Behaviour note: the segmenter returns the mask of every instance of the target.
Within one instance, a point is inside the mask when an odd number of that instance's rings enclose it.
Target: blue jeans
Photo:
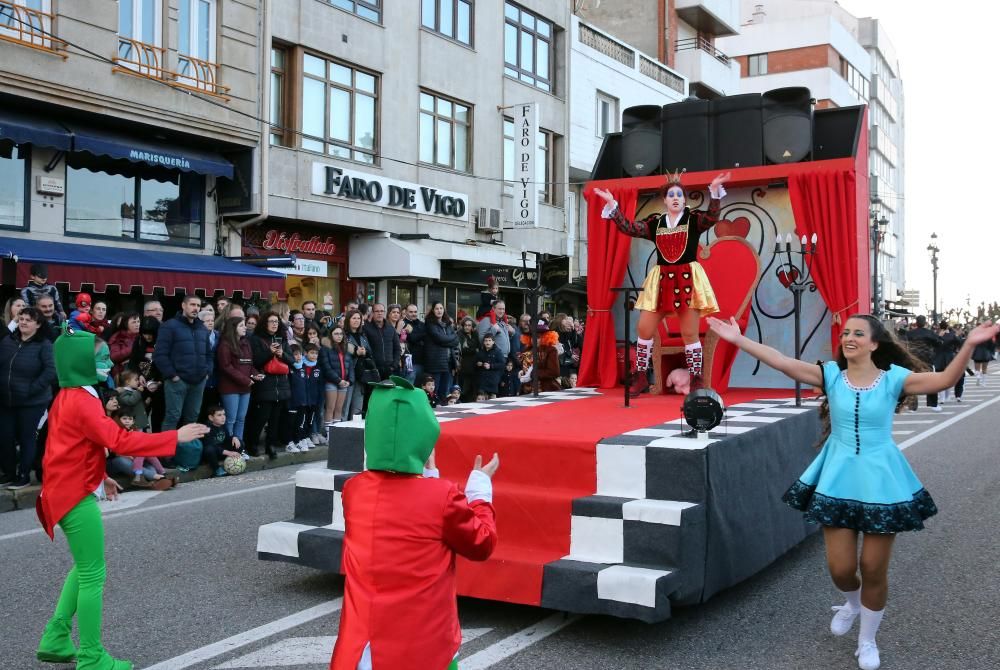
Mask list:
[[[189,384],[181,380],[175,382],[169,379],[164,382],[165,414],[161,430],[165,431],[177,429],[178,425],[183,425],[197,421],[200,410],[206,379],[196,384]]]
[[[447,400],[453,380],[452,372],[440,372],[430,373],[434,380],[435,384],[435,393],[438,399],[438,404],[443,405],[447,404]]]
[[[242,394],[222,394],[221,401],[226,413],[226,429],[229,434],[239,439],[242,445],[246,415],[248,410],[250,397],[250,393]]]
[[[405,373],[403,376],[412,384],[417,385],[417,381],[423,374],[423,365],[414,362],[412,372]]]

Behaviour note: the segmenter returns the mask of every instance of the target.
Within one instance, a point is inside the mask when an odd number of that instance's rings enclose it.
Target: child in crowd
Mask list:
[[[306,377],[304,352],[301,346],[293,343],[290,347],[294,362],[289,371],[290,398],[288,402],[288,420],[286,428],[288,441],[286,445],[286,453],[296,453],[309,450],[311,444],[305,444],[300,433],[301,418],[299,410],[307,405]]]
[[[138,373],[132,370],[124,370],[118,375],[117,386],[117,395],[122,414],[132,417],[134,421],[135,430],[147,433],[149,424],[145,406],[146,401],[143,395]]]
[[[57,288],[53,285],[47,283],[48,272],[46,264],[36,263],[30,266],[28,284],[21,290],[21,297],[27,306],[36,307],[39,299],[44,296],[51,297],[54,303],[56,313],[65,319],[65,312],[60,300]]]
[[[437,406],[437,399],[435,389],[435,382],[433,376],[425,373],[421,379],[420,388],[424,391],[428,398],[431,407],[433,408]]]
[[[138,456],[131,458],[130,473],[133,477],[132,486],[145,486],[147,481],[157,481],[164,478],[165,469],[157,457],[144,457]],[[121,428],[127,432],[133,432],[135,428],[135,421],[133,417],[121,409],[112,412],[112,416]]]
[[[325,388],[322,371],[318,364],[320,349],[319,345],[315,343],[309,343],[304,346],[304,356],[305,386],[307,403],[301,416],[300,433],[303,439],[310,443],[309,447],[322,445],[327,443],[326,437],[313,431],[316,417],[319,413],[324,400]]]
[[[249,457],[243,450],[239,439],[229,434],[226,428],[226,413],[224,408],[214,404],[207,409],[207,424],[209,431],[202,439],[202,460],[213,469],[215,477],[226,476],[227,473],[222,464],[226,457],[241,457],[246,461]]]
[[[484,402],[489,399],[488,398],[486,393],[482,391],[478,392],[476,398],[476,402]]]
[[[476,362],[478,381],[478,387],[481,393],[486,395],[488,400],[497,397],[499,383],[504,370],[504,356],[496,346],[493,335],[488,333],[483,336],[482,347],[476,354]]]
[[[111,376],[111,371],[114,366],[110,353],[110,349],[106,341],[101,338],[95,338],[95,356],[97,372],[100,383],[104,384],[111,389],[115,388],[114,380]]]
[[[517,373],[514,369],[514,360],[508,359],[505,364],[505,369],[498,385],[498,397],[511,397],[518,395],[519,383]]]
[[[74,304],[75,308],[70,314],[68,323],[69,327],[78,330],[82,330],[91,331],[91,324],[92,318],[91,311],[92,299],[89,293],[79,293],[76,297]]]
[[[459,385],[453,385],[450,390],[447,400],[447,405],[455,405],[460,404],[461,400],[460,401],[462,389]]]

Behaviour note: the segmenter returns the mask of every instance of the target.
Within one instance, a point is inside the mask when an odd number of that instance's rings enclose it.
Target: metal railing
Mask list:
[[[639,63],[639,69],[640,73],[655,80],[664,85],[680,93],[685,93],[685,88],[684,79],[665,67],[643,56],[640,56]]]
[[[580,22],[579,27],[579,39],[581,43],[631,68],[635,66],[635,51],[623,44],[603,34]]]
[[[708,40],[702,37],[697,37],[678,40],[675,44],[675,52],[696,49],[706,52],[720,62],[728,66],[731,61],[730,57],[720,51]]]
[[[118,53],[114,59],[116,66],[112,71],[120,71],[156,79],[167,79],[169,73],[165,66],[165,49],[161,47],[125,37],[118,36]]]
[[[178,70],[174,84],[176,86],[225,97],[230,88],[220,85],[217,81],[218,64],[184,54],[178,54]]]
[[[0,0],[0,39],[8,41],[67,57],[58,51],[65,48],[66,43],[52,35],[52,30],[54,15],[26,7],[9,0]]]

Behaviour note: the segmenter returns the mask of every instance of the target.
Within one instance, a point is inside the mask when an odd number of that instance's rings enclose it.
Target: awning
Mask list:
[[[0,258],[16,261],[16,285],[19,289],[27,284],[31,264],[39,261],[48,265],[49,283],[68,284],[70,293],[81,291],[83,285],[92,285],[95,292],[102,293],[110,286],[116,286],[123,295],[138,287],[145,294],[181,295],[187,293],[203,292],[208,296],[220,291],[228,295],[240,294],[246,296],[256,293],[266,296],[272,292],[284,295],[285,277],[279,273],[216,256],[141,249],[122,248],[111,245],[75,244],[41,241],[24,238],[0,238]]]
[[[17,144],[30,144],[65,151],[70,150],[72,137],[67,130],[56,122],[34,114],[24,114],[10,109],[0,110],[0,141],[4,140],[11,141]]]
[[[71,122],[68,125],[72,132],[74,151],[157,167],[220,177],[233,178],[233,164],[218,153],[141,138],[94,126]]]
[[[510,248],[497,245],[476,245],[427,239],[417,240],[402,240],[385,233],[374,235],[356,235],[352,237],[349,254],[349,275],[355,278],[380,277],[413,277],[441,279],[441,261],[459,261],[487,266],[522,267],[521,253]],[[534,253],[527,257],[527,268],[534,269]]]

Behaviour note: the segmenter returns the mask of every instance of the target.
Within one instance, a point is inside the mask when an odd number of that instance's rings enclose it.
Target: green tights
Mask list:
[[[88,495],[58,522],[65,535],[74,563],[66,578],[52,619],[48,622],[38,647],[37,656],[39,660],[70,663],[76,658],[78,670],[132,670],[131,662],[114,659],[104,649],[101,642],[103,593],[106,575],[104,555],[104,529],[99,506],[94,496]],[[77,617],[80,645],[78,653],[74,646],[71,637],[73,615]]]

